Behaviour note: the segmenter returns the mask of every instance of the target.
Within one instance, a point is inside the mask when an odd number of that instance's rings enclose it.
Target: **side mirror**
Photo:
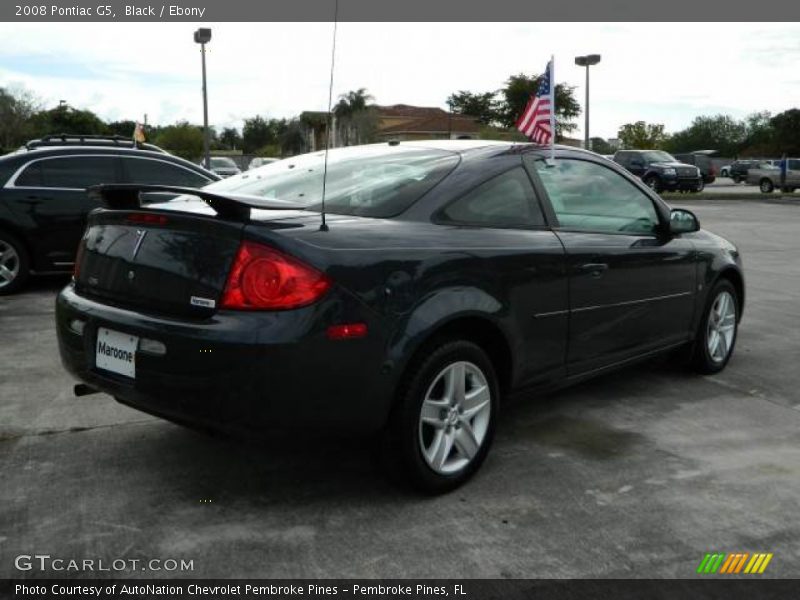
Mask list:
[[[699,231],[700,227],[699,221],[695,214],[688,210],[684,209],[672,209],[670,215],[670,233],[678,235],[677,234],[689,233]]]

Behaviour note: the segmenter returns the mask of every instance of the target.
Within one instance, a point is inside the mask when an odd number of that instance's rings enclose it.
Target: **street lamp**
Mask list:
[[[575,65],[586,67],[586,89],[585,112],[585,147],[588,151],[590,148],[589,117],[589,67],[598,64],[602,57],[598,54],[591,54],[589,55],[575,57]]]
[[[202,76],[203,110],[204,126],[204,138],[203,142],[204,152],[204,164],[207,169],[210,168],[210,135],[208,123],[207,89],[206,78],[205,44],[211,40],[211,28],[199,28],[194,33],[194,42],[201,44]]]

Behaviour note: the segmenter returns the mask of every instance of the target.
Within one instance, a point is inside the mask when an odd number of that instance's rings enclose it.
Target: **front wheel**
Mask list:
[[[654,191],[657,193],[661,193],[661,180],[656,176],[652,175],[644,178],[644,183]]]
[[[705,187],[705,184],[703,180],[701,179],[698,184],[694,191],[697,193],[699,193],[703,191]]]
[[[386,440],[389,465],[396,465],[412,485],[427,493],[443,493],[454,489],[468,480],[478,469],[487,455],[493,436],[499,405],[499,387],[492,363],[480,347],[466,340],[454,340],[433,348],[411,368],[402,386],[397,406],[392,415]]]
[[[694,368],[702,373],[709,374],[716,373],[725,368],[733,352],[738,331],[739,309],[736,291],[732,284],[726,278],[716,284],[712,290],[701,322],[696,336],[692,361]]]
[[[765,178],[760,181],[759,188],[762,193],[771,193],[774,189],[774,185],[771,180]]]
[[[742,180],[742,178],[741,177],[737,175],[733,175],[732,178],[734,182],[734,183],[739,184]]]

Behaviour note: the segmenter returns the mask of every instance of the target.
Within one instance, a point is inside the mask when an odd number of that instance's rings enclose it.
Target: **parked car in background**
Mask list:
[[[700,169],[704,184],[709,184],[714,182],[716,178],[716,170],[711,159],[711,155],[717,152],[713,150],[702,150],[689,153],[674,154],[675,159],[684,163],[694,165]]]
[[[535,144],[446,140],[356,146],[331,150],[327,159],[326,228],[320,228],[325,152],[297,156],[210,185],[166,204],[141,207],[139,194],[155,190],[133,186],[101,186],[105,207],[92,213],[82,242],[76,276],[56,299],[56,326],[62,363],[74,377],[132,407],[181,423],[263,436],[268,429],[380,435],[386,474],[401,473],[425,492],[447,492],[473,476],[488,453],[505,396],[570,384],[660,353],[678,351],[701,373],[721,372],[732,354],[745,296],[739,252],[731,242],[702,229],[691,211],[672,208],[625,169],[588,151],[557,145],[552,163],[550,149]]]
[[[241,171],[233,159],[229,157],[210,157],[210,170],[224,178],[240,174]]]
[[[754,168],[759,168],[761,165],[768,169],[770,166],[768,162],[754,159],[735,160],[730,166],[729,172],[731,177],[735,183],[738,183],[746,181],[749,169]]]
[[[255,157],[248,163],[248,170],[254,169],[264,165],[276,162],[281,159],[270,157]]]
[[[613,160],[641,179],[649,187],[658,193],[665,191],[685,191],[700,192],[704,187],[704,182],[700,170],[695,166],[678,161],[668,153],[660,150],[620,150],[615,153]]]
[[[173,156],[154,146],[147,145],[137,146],[128,138],[88,136],[50,136],[31,142],[16,152],[0,157],[0,283],[0,294],[9,294],[19,289],[31,273],[72,272],[77,247],[86,224],[86,215],[100,204],[88,196],[84,188],[101,183],[144,183],[181,186],[200,187],[220,179],[217,175],[183,159]]]
[[[731,166],[730,164],[728,165],[723,165],[720,169],[720,176],[723,177],[730,177],[730,172]]]
[[[781,191],[791,193],[800,187],[800,159],[796,158],[789,158],[787,161],[787,167],[785,183],[782,187],[781,182],[781,170],[779,166],[775,165],[762,164],[757,168],[749,168],[747,175],[747,183],[758,185],[761,192],[766,193],[770,193],[777,188]]]

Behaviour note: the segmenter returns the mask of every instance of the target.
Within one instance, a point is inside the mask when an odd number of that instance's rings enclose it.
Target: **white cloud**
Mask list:
[[[640,23],[340,23],[333,95],[364,86],[382,104],[400,103],[443,106],[448,95],[457,90],[485,91],[499,88],[509,74],[541,72],[551,53],[556,55],[556,79],[576,86],[577,97],[583,103],[584,71],[572,63],[577,54],[600,53],[603,61],[592,69],[592,133],[612,138],[621,124],[639,118],[666,124],[669,131],[685,127],[698,114],[725,112],[738,116],[764,109],[778,112],[799,104],[800,82],[796,69],[800,56],[800,25],[723,23],[698,24]],[[0,24],[0,86],[20,82],[53,105],[63,98],[75,106],[90,108],[107,118],[139,118],[146,112],[151,122],[168,123],[182,118],[201,122],[199,47],[191,39],[197,24],[174,23],[99,24]],[[208,25],[214,30],[208,56],[210,122],[218,126],[239,125],[243,118],[257,113],[285,118],[306,110],[324,110],[327,105],[332,23],[224,23]]]

